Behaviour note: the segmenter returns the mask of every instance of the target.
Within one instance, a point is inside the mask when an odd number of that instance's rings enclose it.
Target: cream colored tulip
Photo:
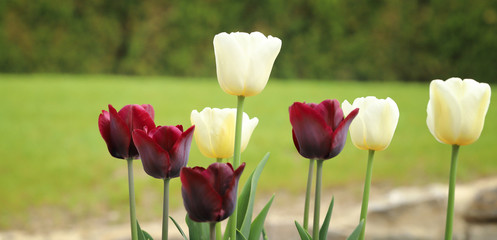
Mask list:
[[[203,155],[210,158],[228,158],[233,156],[234,150],[235,125],[236,113],[236,109],[226,108],[222,109],[214,108],[205,108],[200,112],[193,110],[191,114],[191,122],[195,127],[195,133],[194,133],[196,144]],[[241,150],[244,151],[247,146],[253,131],[258,123],[258,118],[255,117],[251,119],[249,117],[246,113],[243,113],[242,124],[242,137]]]
[[[439,80],[433,80],[430,85],[430,98],[427,108],[427,124],[429,129],[432,134],[439,142],[454,145],[467,145],[476,141],[480,135],[484,125],[484,120],[489,107],[491,94],[490,86],[486,83],[479,83],[472,79],[451,78],[445,81]]]
[[[380,151],[386,149],[389,145],[393,137],[399,118],[399,110],[396,103],[391,98],[383,99],[378,99],[372,96],[359,98],[355,99],[352,105],[346,100],[342,103],[342,108],[345,115],[346,115],[356,108],[359,108],[359,113],[350,126],[350,133],[353,144],[358,148],[364,150],[371,150]]]
[[[229,94],[239,96],[251,96],[259,94],[265,88],[275,60],[281,48],[281,40],[275,37],[270,36],[266,37],[260,32],[245,33],[241,32],[231,33],[230,34],[223,32],[215,36],[213,41],[215,54],[217,76],[219,84],[224,91]]]

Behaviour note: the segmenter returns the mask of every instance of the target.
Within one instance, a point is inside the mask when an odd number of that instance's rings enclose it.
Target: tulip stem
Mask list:
[[[313,231],[313,239],[315,240],[319,240],[319,230],[320,210],[320,204],[321,192],[322,172],[322,167],[324,160],[317,160],[316,180],[315,199],[314,210]]]
[[[211,222],[209,223],[210,225],[210,240],[216,240],[216,222]]]
[[[233,168],[236,169],[239,167],[241,160],[241,148],[242,130],[242,126],[243,108],[245,96],[238,96],[237,103],[237,109],[236,118],[234,147],[233,164]],[[235,204],[235,208],[230,218],[232,218],[232,222],[230,232],[230,236],[232,240],[236,240],[237,215],[237,204]],[[234,191],[237,192],[238,185],[235,185]]]
[[[169,209],[169,184],[170,180],[169,178],[165,178],[164,180],[163,207],[163,211],[162,230],[162,238],[163,240],[167,240],[168,238],[168,229]]]
[[[138,240],[137,225],[136,217],[135,202],[134,184],[133,173],[133,160],[134,159],[131,158],[127,159],[128,175],[129,198],[130,210],[130,220],[131,228],[132,240]]]
[[[221,224],[222,223],[218,222],[216,224],[216,240],[222,240],[222,233]]]
[[[375,151],[373,150],[369,150],[367,167],[365,183],[364,184],[364,188],[362,204],[360,217],[360,221],[363,221],[363,224],[361,233],[359,238],[360,240],[364,240],[365,238],[366,220],[367,218],[368,206],[370,191],[371,182],[372,174],[373,160]]]
[[[315,160],[314,159],[310,159],[309,165],[309,169],[308,174],[306,192],[305,201],[304,212],[303,227],[307,232],[308,230],[308,224],[309,212],[310,198],[312,185],[313,169],[314,164]]]
[[[459,149],[459,145],[452,145],[451,167],[450,169],[449,190],[447,210],[446,224],[445,233],[445,240],[452,240],[453,228],[454,206],[455,191],[456,183],[456,177],[458,157]]]
[[[223,158],[217,158],[216,162],[218,163],[222,163]]]

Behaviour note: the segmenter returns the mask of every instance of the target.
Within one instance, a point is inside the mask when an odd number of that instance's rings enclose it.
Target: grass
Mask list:
[[[149,103],[155,107],[157,125],[190,125],[190,114],[193,109],[201,110],[205,107],[236,107],[236,98],[224,93],[219,87],[215,79],[197,79],[162,77],[92,76],[83,75],[0,75],[0,88],[3,92],[0,98],[0,133],[2,137],[0,150],[0,229],[30,227],[30,222],[42,219],[50,219],[54,224],[81,219],[103,216],[110,211],[127,214],[127,181],[125,161],[111,158],[98,131],[97,120],[99,114],[109,103],[118,108],[131,103]],[[400,110],[400,118],[398,128],[389,149],[376,153],[373,177],[373,184],[385,184],[394,186],[407,184],[412,185],[448,181],[450,146],[438,143],[430,134],[425,124],[428,95],[428,83],[309,81],[285,80],[270,80],[267,87],[260,95],[246,98],[245,111],[252,117],[258,117],[260,121],[242,158],[247,164],[242,183],[266,152],[271,152],[270,159],[262,175],[259,190],[263,192],[285,191],[300,194],[304,192],[308,161],[298,154],[293,145],[287,108],[295,101],[319,102],[327,98],[351,101],[357,97],[372,95],[382,98],[391,97],[397,102]],[[476,143],[461,148],[458,180],[462,182],[497,174],[496,150],[494,144],[497,127],[497,113],[495,99],[491,103],[483,133]],[[349,140],[340,156],[325,162],[323,172],[323,185],[327,188],[343,185],[356,185],[362,183],[366,166],[367,152],[356,149]],[[135,170],[138,210],[138,218],[143,219],[160,217],[162,181],[149,177],[143,172],[140,161],[135,161]],[[201,155],[193,140],[189,164],[206,166],[213,161]],[[182,206],[179,179],[173,179],[171,187],[172,205],[178,207]]]

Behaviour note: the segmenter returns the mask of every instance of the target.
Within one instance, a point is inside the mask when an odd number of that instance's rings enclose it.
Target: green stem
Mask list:
[[[134,184],[133,173],[133,159],[127,159],[128,173],[128,179],[129,195],[130,215],[130,222],[131,226],[132,240],[136,240],[138,239],[137,226],[136,218],[135,201]]]
[[[169,184],[170,180],[169,178],[165,178],[164,180],[163,205],[163,211],[162,230],[162,238],[163,240],[167,240],[168,238],[168,229],[169,209]]]
[[[218,163],[222,163],[223,158],[217,158],[216,161]]]
[[[209,223],[210,225],[210,240],[216,240],[216,222],[211,222]]]
[[[366,177],[364,185],[364,189],[363,196],[362,205],[361,209],[360,220],[363,220],[363,224],[361,233],[359,238],[360,240],[364,240],[365,238],[366,221],[367,217],[368,206],[370,191],[371,182],[372,174],[373,160],[375,151],[373,150],[369,150],[368,161],[367,166]]]
[[[324,160],[317,160],[316,181],[315,197],[314,212],[313,233],[313,240],[319,240],[319,230],[320,210],[320,204],[321,192],[322,172],[322,167]]]
[[[234,154],[233,159],[233,167],[235,170],[239,167],[241,159],[241,150],[242,128],[243,106],[245,97],[243,96],[238,96],[237,103],[236,123],[235,128]],[[237,204],[235,204],[235,208],[230,218],[232,218],[232,222],[230,230],[230,236],[232,240],[236,240],[237,215]],[[234,189],[236,193],[238,189]]]
[[[222,223],[218,222],[216,224],[216,240],[222,240],[222,233],[221,224]]]
[[[310,199],[312,184],[313,168],[315,160],[314,159],[310,159],[309,165],[309,169],[308,174],[306,192],[305,201],[304,212],[303,227],[307,232],[308,230],[308,225],[309,211]]]
[[[454,207],[455,190],[456,184],[456,179],[457,165],[459,149],[459,145],[453,145],[452,148],[451,164],[450,173],[449,188],[449,192],[447,210],[446,224],[445,233],[445,240],[452,240],[453,227]]]

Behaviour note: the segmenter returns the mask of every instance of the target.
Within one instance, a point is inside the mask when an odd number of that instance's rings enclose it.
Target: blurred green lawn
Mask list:
[[[47,218],[56,221],[58,213],[70,216],[72,220],[97,217],[109,211],[127,212],[127,178],[125,161],[111,158],[98,131],[97,122],[98,115],[110,103],[118,109],[127,104],[152,104],[156,112],[156,124],[161,125],[190,125],[190,114],[193,109],[201,110],[205,107],[236,107],[236,98],[223,92],[215,79],[198,79],[163,77],[144,77],[73,75],[0,75],[0,88],[3,92],[0,97],[0,132],[2,139],[0,146],[0,229],[27,227],[35,218]],[[352,101],[358,97],[373,95],[381,98],[392,97],[400,108],[400,120],[395,136],[389,148],[376,154],[372,184],[385,184],[389,186],[423,184],[435,181],[445,183],[448,178],[450,146],[439,143],[429,133],[425,122],[429,83],[322,81],[272,80],[260,95],[247,98],[244,110],[252,117],[258,117],[260,121],[242,158],[247,167],[242,177],[242,184],[266,152],[272,152],[269,161],[262,175],[259,188],[260,192],[286,191],[296,194],[302,194],[305,187],[308,161],[299,155],[293,145],[287,108],[295,101],[319,102],[327,98]],[[497,110],[494,96],[487,115],[485,128],[480,138],[475,144],[461,148],[458,182],[468,181],[487,176],[497,175],[495,136],[497,132]],[[365,170],[367,152],[356,149],[349,140],[342,153],[324,164],[324,186],[331,189],[337,186],[361,186]],[[135,163],[135,172],[138,209],[138,218],[143,219],[160,216],[162,181],[146,176],[138,159]],[[214,161],[202,156],[193,141],[189,166],[201,165],[206,166]],[[172,207],[181,207],[181,199],[179,179],[173,179],[171,189]]]

